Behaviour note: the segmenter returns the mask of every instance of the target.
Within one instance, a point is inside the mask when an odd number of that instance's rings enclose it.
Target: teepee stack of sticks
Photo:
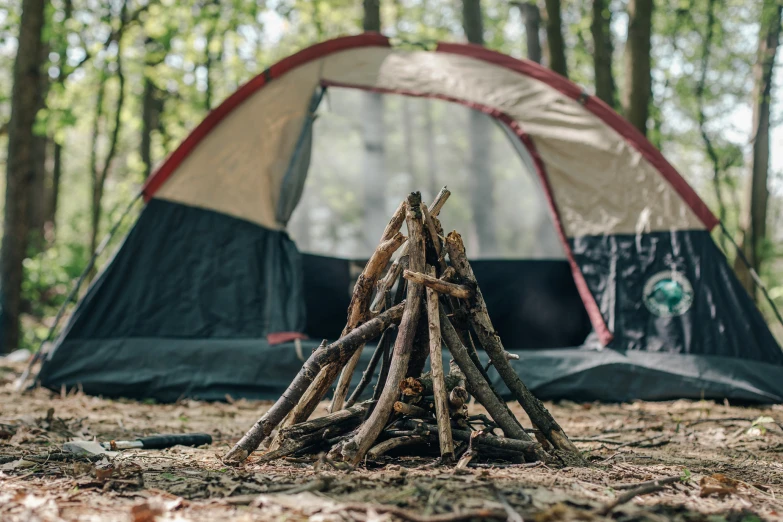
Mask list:
[[[510,356],[492,325],[483,296],[470,264],[460,235],[455,231],[444,236],[438,216],[450,193],[444,186],[428,209],[418,192],[411,193],[398,207],[385,229],[377,247],[355,284],[345,327],[340,338],[332,343],[323,342],[312,354],[281,397],[223,458],[228,463],[240,464],[271,435],[277,433],[258,460],[264,462],[288,456],[319,454],[354,466],[392,451],[420,455],[428,450],[438,452],[442,463],[464,466],[472,459],[501,459],[512,463],[539,461],[555,464],[583,464],[581,455],[542,403],[530,392],[509,363]],[[528,429],[515,417],[493,385],[477,354],[483,349],[505,385],[533,423]],[[377,346],[357,388],[348,396],[351,381],[365,344],[377,340]],[[308,420],[337,381],[328,416]],[[489,414],[469,415],[467,405],[472,396]],[[357,401],[378,371],[373,395],[370,400]],[[451,357],[447,373],[441,356],[444,344]],[[406,222],[407,238],[399,231]],[[431,370],[423,372],[428,358]],[[391,262],[393,254],[399,250],[400,254]]]

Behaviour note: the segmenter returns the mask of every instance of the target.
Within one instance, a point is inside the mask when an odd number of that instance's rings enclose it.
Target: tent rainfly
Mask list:
[[[333,159],[334,147],[318,159],[319,141],[356,131],[329,132],[316,115],[345,92],[348,110],[361,122],[364,112],[355,102],[370,91],[390,104],[400,101],[450,107],[443,118],[464,113],[489,119],[513,165],[494,181],[493,206],[502,207],[508,242],[527,235],[514,228],[525,224],[513,214],[538,204],[548,218],[548,230],[560,255],[541,260],[515,252],[477,253],[474,267],[497,328],[507,347],[520,356],[514,367],[536,395],[544,399],[605,400],[704,398],[783,402],[783,354],[750,297],[740,285],[709,233],[720,223],[694,191],[655,147],[611,108],[566,79],[538,65],[472,45],[442,43],[432,50],[394,47],[382,34],[366,33],[320,43],[284,59],[249,81],[209,114],[150,178],[143,189],[145,207],[112,261],[95,280],[45,358],[37,379],[49,389],[81,386],[85,393],[173,401],[183,397],[220,401],[226,398],[276,399],[302,364],[300,359],[323,338],[335,338],[343,326],[350,293],[352,263],[363,259],[328,256],[329,248],[298,248],[291,224],[303,195],[320,188],[314,172]],[[502,188],[531,172],[537,201],[524,204]],[[440,143],[433,146],[451,148],[434,158],[442,164],[470,149],[470,143]],[[458,196],[459,164],[437,181]],[[422,188],[409,179],[404,191],[385,190],[393,206],[409,191]],[[482,173],[470,173],[466,187],[483,184]],[[348,140],[355,158],[365,153],[360,142]],[[345,186],[361,185],[366,171]],[[489,158],[501,156],[495,143]]]

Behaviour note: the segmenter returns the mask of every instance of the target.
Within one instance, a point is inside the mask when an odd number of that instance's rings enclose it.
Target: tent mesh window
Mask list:
[[[302,197],[289,222],[287,230],[305,256],[305,284],[308,313],[307,334],[317,337],[338,335],[345,317],[326,310],[345,311],[352,284],[375,247],[389,216],[399,204],[400,196],[419,189],[428,202],[444,184],[453,192],[440,217],[445,227],[462,231],[467,248],[485,292],[498,331],[515,350],[581,346],[590,330],[590,323],[576,289],[539,180],[528,157],[515,148],[502,124],[484,113],[447,101],[332,87],[327,92],[319,105],[313,127],[312,155]],[[324,273],[334,276],[324,282]]]

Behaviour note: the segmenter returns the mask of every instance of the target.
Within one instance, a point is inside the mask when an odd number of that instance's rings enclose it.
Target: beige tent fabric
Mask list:
[[[292,70],[257,92],[225,118],[179,167],[155,196],[215,210],[276,229],[274,215],[281,181],[303,122],[310,96],[321,81],[455,99],[489,107],[511,116],[532,139],[545,166],[566,235],[570,237],[706,228],[700,220],[663,176],[615,131],[576,102],[546,84],[506,68],[461,55],[371,47],[338,52]]]

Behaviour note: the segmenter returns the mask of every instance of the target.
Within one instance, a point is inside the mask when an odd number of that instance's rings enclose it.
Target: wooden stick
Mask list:
[[[603,516],[607,515],[618,506],[627,503],[637,496],[639,496],[654,493],[663,490],[666,486],[662,484],[655,483],[653,484],[649,484],[627,491],[608,503],[597,511],[598,515]]]
[[[321,350],[316,350],[305,363],[287,389],[277,401],[250,429],[223,458],[228,463],[241,463],[250,455],[294,407],[322,368],[328,364],[348,360],[355,350],[367,341],[379,336],[381,332],[391,324],[400,321],[404,314],[405,304],[401,303],[358,327],[345,336]]]
[[[450,463],[454,461],[454,445],[451,432],[451,423],[447,389],[445,383],[441,347],[442,342],[440,330],[439,309],[439,301],[438,294],[429,286],[426,290],[427,299],[426,303],[429,331],[430,361],[437,423],[441,457],[443,462]],[[428,276],[435,276],[435,267],[427,266]]]
[[[467,390],[472,395],[483,405],[492,418],[503,431],[506,437],[529,442],[533,442],[532,437],[526,433],[517,420],[497,397],[470,358],[467,348],[462,344],[444,309],[440,307],[440,313],[441,329],[444,340],[455,362],[465,375]],[[542,448],[534,457],[538,460],[549,460]]]
[[[280,429],[278,435],[280,439],[293,439],[355,419],[360,419],[369,406],[369,401],[365,401],[350,408],[344,409],[337,412],[288,427]]]
[[[496,449],[522,453],[528,455],[536,453],[533,450],[541,447],[539,443],[535,441],[525,441],[496,436],[488,433],[484,433],[479,436],[474,432],[467,430],[462,430],[452,429],[453,439],[461,441],[470,442],[473,435],[472,444]],[[423,434],[430,433],[434,433],[438,430],[437,426],[421,421],[412,419],[408,419],[403,424],[410,429],[417,430]]]
[[[423,286],[409,281],[406,304],[395,345],[389,370],[389,374],[381,395],[370,417],[362,425],[356,437],[343,446],[342,452],[344,459],[355,466],[363,459],[366,453],[372,446],[388,420],[395,401],[399,394],[399,383],[406,375],[413,345],[413,340],[420,315],[423,291]],[[421,195],[417,192],[409,194],[406,217],[408,231],[409,259],[410,267],[416,271],[424,271],[424,245],[422,217],[420,209]]]
[[[378,444],[368,451],[367,456],[374,459],[379,457],[389,451],[398,447],[423,443],[428,441],[428,437],[414,435],[412,436],[401,436],[387,440]]]
[[[408,280],[424,285],[428,290],[431,289],[438,293],[461,299],[468,299],[472,296],[474,292],[469,286],[451,283],[445,281],[436,277],[426,274],[413,272],[410,270],[403,271],[403,277]]]
[[[369,363],[363,374],[359,383],[349,398],[345,405],[346,409],[352,407],[361,395],[370,381],[377,365],[384,355],[391,339],[393,334],[389,330],[396,330],[396,326],[392,325],[383,332]]]
[[[399,231],[405,216],[405,201],[400,204],[387,225],[382,235],[378,246],[357,280],[349,307],[347,324],[344,330],[343,335],[368,318],[372,296],[372,292],[378,279],[388,264],[393,253],[401,246],[405,239]],[[343,368],[338,381],[333,399],[327,411],[333,412],[342,408],[350,386],[351,378],[361,356],[361,350],[357,350],[354,355]]]
[[[370,308],[375,314],[383,309],[383,294],[393,286],[395,281],[400,277],[403,267],[401,260],[408,255],[409,245],[406,243],[402,248],[399,256],[391,266],[384,278],[379,281],[375,298]],[[433,201],[429,212],[431,216],[437,216],[451,194],[449,190],[444,186],[437,195]]]
[[[439,268],[441,273],[448,268],[445,259],[444,251],[441,238],[438,231],[440,225],[436,218],[431,215],[426,206],[427,205],[422,204],[422,213],[423,213],[425,229],[432,241],[437,257]]]
[[[526,387],[505,357],[506,351],[499,336],[495,330],[489,317],[484,299],[466,255],[462,240],[458,232],[452,231],[446,238],[446,246],[451,263],[460,277],[475,288],[475,295],[469,304],[469,319],[483,347],[490,357],[494,366],[509,389],[526,412],[535,426],[543,433],[546,438],[555,448],[572,456],[570,464],[584,464],[584,460],[577,449],[541,402]]]
[[[425,409],[420,407],[413,404],[405,403],[400,401],[394,402],[394,411],[401,414],[417,418],[425,419],[431,417],[430,412]]]

